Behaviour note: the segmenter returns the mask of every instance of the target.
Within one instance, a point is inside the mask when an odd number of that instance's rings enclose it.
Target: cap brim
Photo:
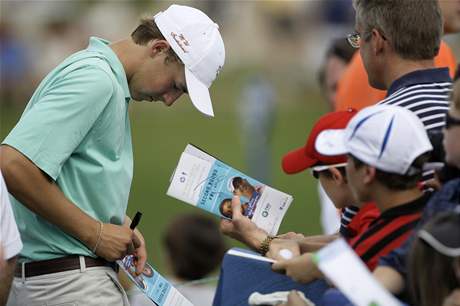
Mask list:
[[[343,155],[348,153],[345,143],[345,130],[341,129],[332,129],[328,130],[323,130],[317,137],[315,144],[315,149],[321,154],[327,156],[332,156]]]
[[[196,78],[190,70],[185,67],[185,75],[188,93],[193,105],[201,112],[207,116],[214,117],[214,114],[212,104],[208,87]]]
[[[298,173],[306,169],[311,167],[319,161],[310,157],[305,154],[305,147],[300,148],[289,152],[282,158],[282,168],[285,173],[289,174],[293,174]]]

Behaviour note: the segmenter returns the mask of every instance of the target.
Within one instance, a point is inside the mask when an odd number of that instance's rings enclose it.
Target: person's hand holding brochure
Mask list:
[[[177,289],[173,287],[169,281],[162,276],[159,272],[152,268],[153,267],[146,262],[143,272],[139,275],[136,274],[135,259],[134,255],[128,255],[122,260],[117,261],[118,264],[140,291],[148,297],[155,305],[162,306],[193,306],[193,304],[184,297]]]
[[[314,255],[314,260],[325,276],[356,306],[401,306],[402,304],[385,289],[378,282],[372,275],[365,265],[356,254],[342,238],[340,238],[324,247]]]
[[[282,220],[292,200],[292,196],[271,188],[231,167],[189,143],[182,154],[171,180],[171,183],[167,192],[168,195],[224,218],[230,219],[232,215],[232,196],[239,196],[241,203],[240,207],[241,213],[249,218],[259,227],[271,235],[276,235]]]

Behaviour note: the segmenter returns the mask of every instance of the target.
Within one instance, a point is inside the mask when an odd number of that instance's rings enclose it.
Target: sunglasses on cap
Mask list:
[[[448,129],[454,126],[459,126],[460,124],[460,119],[455,118],[450,115],[448,111],[445,116],[445,129]]]
[[[319,172],[325,171],[331,168],[334,168],[345,167],[347,163],[337,163],[339,164],[326,165],[322,165],[316,166],[311,168],[311,173],[314,178],[317,179],[319,178]]]

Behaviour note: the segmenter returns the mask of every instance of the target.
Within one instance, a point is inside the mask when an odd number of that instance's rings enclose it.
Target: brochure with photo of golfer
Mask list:
[[[324,247],[313,256],[313,260],[325,276],[356,306],[403,306],[400,302],[377,281],[359,257],[344,240],[340,238]]]
[[[282,220],[293,199],[292,196],[275,189],[256,180],[235,169],[198,148],[192,145],[188,144],[181,156],[178,164],[173,174],[167,193],[168,195],[224,218],[230,219],[232,215],[231,199],[236,195],[241,198],[241,212],[248,217],[259,227],[265,230],[271,235],[276,235]]]
[[[137,287],[144,294],[157,306],[193,306],[193,304],[184,297],[177,289],[173,287],[169,281],[162,276],[159,272],[152,268],[152,266],[146,263],[143,273],[138,276],[135,275],[134,256],[132,255],[128,255],[122,260],[116,261],[120,267]]]

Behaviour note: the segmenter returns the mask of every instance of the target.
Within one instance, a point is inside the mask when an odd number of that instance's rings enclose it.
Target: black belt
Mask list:
[[[73,270],[80,269],[80,256],[68,256],[59,258],[47,260],[30,262],[24,264],[24,277],[30,277]],[[85,262],[86,268],[93,267],[103,266],[112,268],[114,271],[118,272],[118,265],[114,262],[109,262],[101,258],[95,258],[83,256]],[[23,264],[21,263],[17,263],[15,271],[15,277],[22,277],[22,270]]]

